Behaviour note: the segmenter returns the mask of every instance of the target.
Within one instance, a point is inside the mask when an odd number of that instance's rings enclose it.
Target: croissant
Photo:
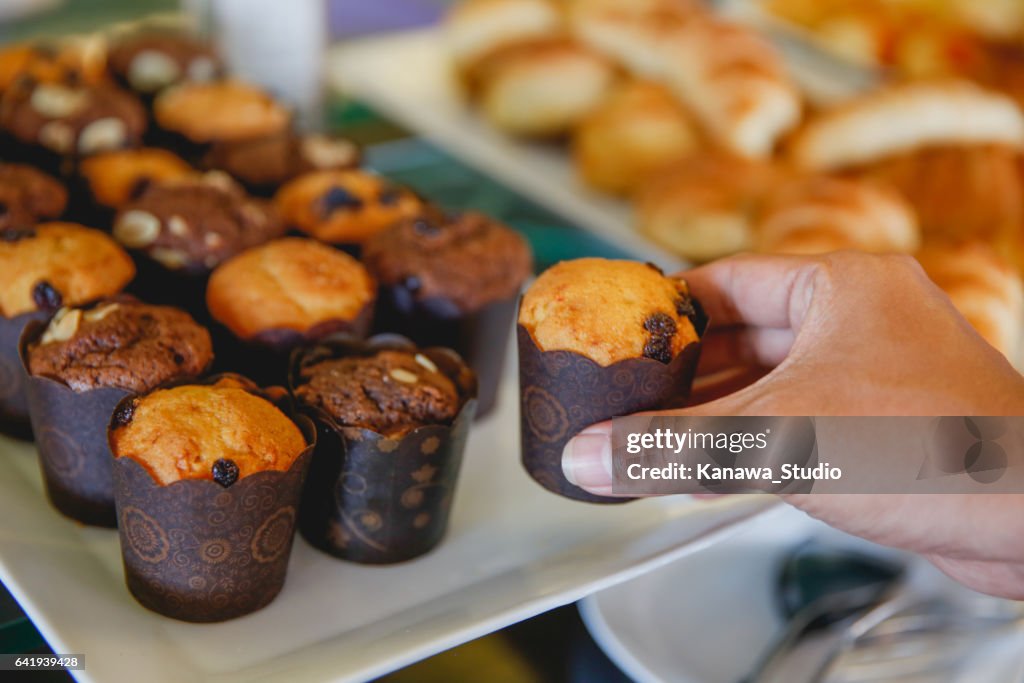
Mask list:
[[[557,6],[549,0],[465,0],[456,4],[446,17],[443,25],[449,52],[457,67],[464,71],[470,71],[476,62],[496,50],[519,41],[558,34],[563,31],[563,20]]]

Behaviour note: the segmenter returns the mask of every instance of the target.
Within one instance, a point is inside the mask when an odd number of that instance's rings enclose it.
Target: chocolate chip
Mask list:
[[[149,177],[144,176],[137,179],[133,185],[129,193],[129,197],[134,200],[140,198],[153,184],[153,179]]]
[[[8,213],[9,209],[8,205],[4,202],[0,202],[0,217],[4,216]]]
[[[219,459],[212,465],[212,473],[214,481],[225,488],[229,487],[235,483],[239,477],[239,467],[235,462],[229,459]]]
[[[0,241],[11,243],[30,238],[35,237],[36,233],[34,229],[28,228],[11,228],[0,231]]]
[[[182,365],[185,361],[184,356],[179,353],[175,353],[173,356],[173,360],[176,365]]]
[[[677,326],[674,320],[666,314],[658,312],[652,315],[645,320],[643,328],[651,334],[644,350],[644,356],[666,364],[672,360],[672,339],[677,331]]]
[[[62,304],[62,294],[46,280],[41,280],[35,286],[32,291],[33,300],[39,310],[48,311],[53,311],[59,309]]]
[[[126,426],[133,420],[136,404],[135,400],[120,403],[115,410],[111,420],[111,425],[114,429]]]
[[[378,201],[379,203],[385,206],[393,206],[398,203],[398,202],[402,196],[402,191],[399,187],[389,186],[381,190]]]
[[[692,300],[686,297],[680,297],[675,303],[677,314],[682,317],[686,317],[692,319],[696,314],[696,310],[692,302]]]
[[[341,187],[333,187],[321,198],[321,204],[324,215],[329,215],[335,211],[340,210],[355,210],[361,208],[364,204],[362,200]]]
[[[424,219],[416,219],[413,224],[413,228],[416,233],[425,236],[435,236],[441,232],[441,228],[434,222]]]

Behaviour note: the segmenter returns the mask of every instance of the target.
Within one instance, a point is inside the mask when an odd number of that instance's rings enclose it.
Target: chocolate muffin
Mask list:
[[[362,265],[347,254],[312,240],[297,238],[284,238],[247,251],[224,263],[213,272],[206,293],[207,305],[214,319],[223,324],[239,339],[273,342],[277,333],[289,332],[308,341],[342,329],[364,333],[376,292],[375,283]]]
[[[382,350],[370,356],[329,359],[301,368],[295,395],[302,404],[321,410],[341,426],[368,429],[395,438],[426,424],[449,424],[459,412],[462,401],[454,382],[440,371],[433,361],[423,354],[397,350]]]
[[[116,209],[139,197],[149,186],[167,181],[184,179],[196,173],[182,158],[166,150],[155,148],[140,148],[99,153],[82,161],[78,171],[90,200],[100,207],[108,209]]]
[[[31,375],[58,380],[78,393],[104,387],[118,388],[137,393],[149,391],[164,382],[201,375],[211,362],[213,355],[209,333],[183,311],[169,307],[149,305],[126,296],[101,301],[87,308],[62,308],[51,320],[38,339],[27,347],[28,368]]]
[[[279,134],[287,130],[291,122],[291,115],[287,108],[262,90],[239,81],[225,80],[208,83],[187,82],[164,90],[154,101],[154,115],[157,125],[164,130],[180,136],[183,142],[203,146],[213,143],[253,139]]]
[[[45,83],[22,79],[5,91],[0,104],[0,126],[13,140],[30,149],[41,149],[60,158],[86,156],[103,151],[138,146],[146,127],[146,114],[140,102],[130,94],[108,85],[91,86],[74,83]],[[40,158],[39,163],[48,164],[53,163],[47,158]]]
[[[0,233],[15,228],[27,228],[43,220],[58,218],[64,211],[67,201],[67,191],[56,179],[30,166],[20,164],[0,163]]]
[[[374,235],[390,227],[402,219],[417,216],[424,210],[423,202],[410,190],[396,186],[376,175],[359,170],[314,171],[300,176],[284,185],[275,196],[275,202],[283,218],[288,225],[319,240],[340,245],[360,245]]]
[[[560,263],[544,272],[523,296],[518,321],[528,332],[541,351],[571,351],[605,366],[627,359],[650,358],[667,364],[685,347],[699,339],[694,323],[696,312],[686,284],[682,279],[668,277],[651,265],[635,262],[587,258]]]
[[[193,275],[205,274],[227,259],[250,247],[258,245],[283,234],[284,228],[270,203],[247,196],[241,188],[223,174],[208,174],[199,178],[186,178],[150,186],[136,199],[122,206],[113,224],[113,235],[124,247],[141,253],[167,270]]]
[[[186,385],[154,391],[125,405],[113,418],[110,440],[114,458],[130,458],[142,465],[159,485],[166,486],[182,480],[213,480],[226,488],[245,478],[264,471],[287,471],[306,447],[306,441],[296,424],[271,402],[251,392],[236,380],[226,379],[212,385]]]
[[[151,95],[165,88],[183,81],[204,82],[213,80],[222,74],[223,67],[212,46],[187,34],[179,32],[153,30],[127,34],[116,39],[110,47],[107,62],[109,70],[116,80],[128,88],[142,95]]]
[[[215,143],[204,157],[202,163],[204,167],[225,171],[254,193],[267,196],[271,195],[284,183],[302,174],[313,171],[345,169],[357,167],[361,159],[361,152],[357,144],[345,138],[320,134],[297,134],[289,130],[279,134],[244,140]]]

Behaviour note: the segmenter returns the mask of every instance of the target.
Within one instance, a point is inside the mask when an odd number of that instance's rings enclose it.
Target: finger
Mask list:
[[[608,421],[591,426],[585,429],[567,443],[562,453],[562,466],[563,474],[569,482],[595,495],[611,495],[613,471],[611,438],[612,432],[612,422]]]
[[[753,384],[768,374],[771,370],[761,367],[740,367],[726,370],[707,377],[700,378],[695,382],[688,404],[691,407],[715,401],[737,392]]]
[[[704,376],[739,367],[759,366],[764,367],[775,367],[787,357],[795,339],[794,331],[787,329],[767,328],[730,327],[713,330],[703,337],[701,355],[697,373],[698,377]]]
[[[790,256],[744,255],[718,261],[681,274],[715,326],[745,325],[766,328],[799,329],[810,302],[818,262],[815,258]]]

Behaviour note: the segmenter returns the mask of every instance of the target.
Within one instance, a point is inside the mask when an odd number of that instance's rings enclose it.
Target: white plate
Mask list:
[[[487,124],[464,99],[445,53],[442,33],[436,28],[428,28],[346,43],[334,49],[329,57],[328,76],[332,86],[372,106],[385,115],[429,139],[466,162],[488,173],[509,187],[529,197],[582,228],[592,231],[623,250],[670,270],[682,268],[681,261],[633,230],[633,212],[628,202],[589,190],[578,179],[566,148],[554,144],[532,143],[506,136]]]
[[[734,524],[771,506],[771,499],[749,498],[706,505],[679,497],[606,507],[575,503],[550,494],[531,481],[519,465],[517,390],[514,362],[509,362],[497,412],[477,425],[471,437],[448,536],[436,551],[416,561],[389,567],[367,567],[338,561],[297,540],[285,590],[271,606],[253,615],[221,625],[189,625],[161,617],[138,606],[125,589],[116,532],[81,527],[59,516],[44,500],[33,447],[0,438],[0,576],[56,652],[85,654],[87,670],[76,675],[82,681],[159,683],[165,681],[352,681],[368,679],[638,575],[710,544]]]

